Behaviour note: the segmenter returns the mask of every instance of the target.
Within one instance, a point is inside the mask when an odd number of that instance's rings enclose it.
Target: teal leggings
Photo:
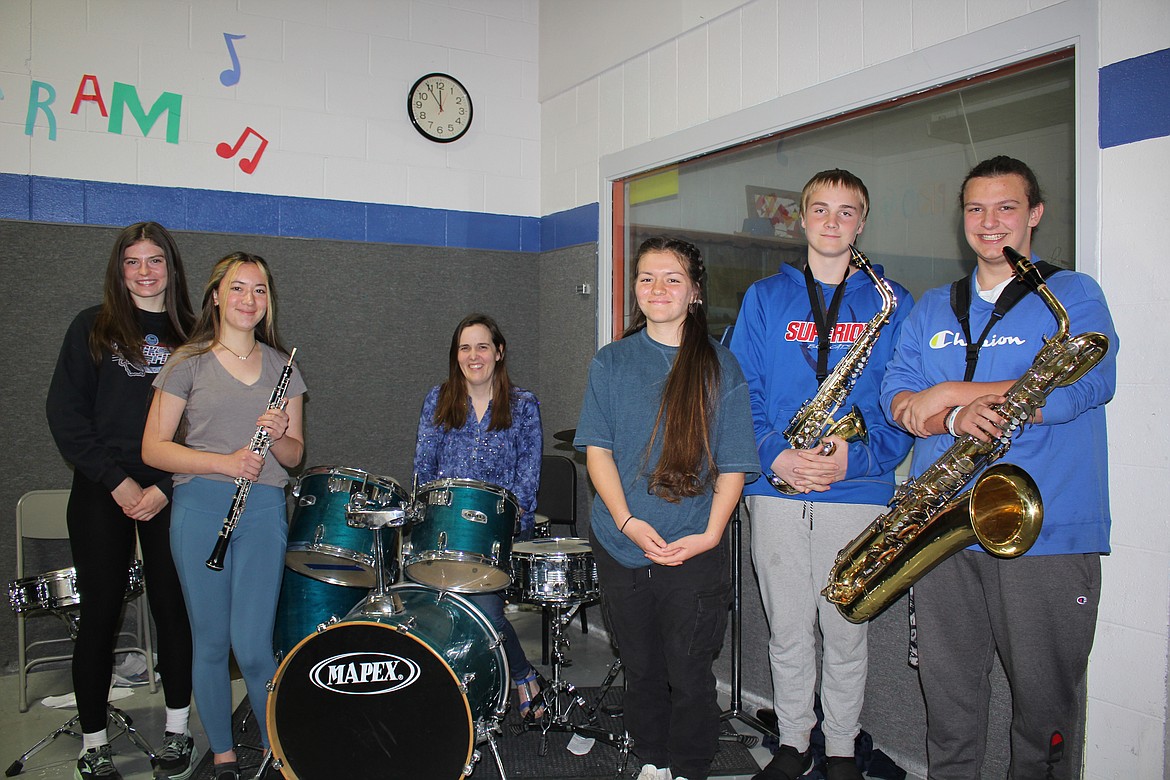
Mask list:
[[[243,675],[264,746],[269,747],[266,723],[267,682],[274,678],[273,630],[283,571],[287,536],[286,503],[283,487],[252,485],[245,511],[231,538],[223,571],[215,571],[205,566],[237,488],[234,483],[198,478],[175,487],[171,523],[171,546],[191,623],[194,653],[192,676],[195,702],[213,752],[222,754],[234,748],[231,726],[231,686],[228,658],[231,650]]]

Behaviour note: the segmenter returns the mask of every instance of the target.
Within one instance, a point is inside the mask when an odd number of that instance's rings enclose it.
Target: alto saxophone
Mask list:
[[[813,449],[826,437],[835,435],[846,441],[868,441],[868,431],[861,411],[854,405],[849,413],[837,421],[832,417],[842,406],[859,377],[867,362],[881,330],[889,321],[897,306],[896,298],[888,282],[877,275],[867,257],[850,244],[851,263],[866,274],[875,285],[882,300],[882,306],[822,384],[815,395],[803,403],[782,434],[794,449]],[[781,493],[792,495],[800,493],[769,469],[767,476],[769,483]],[[826,442],[821,453],[829,456],[834,448],[832,442]]]
[[[1004,394],[1005,401],[990,408],[1006,420],[999,436],[986,443],[967,433],[960,437],[923,473],[898,487],[888,509],[839,553],[823,594],[849,622],[860,623],[875,617],[926,573],[954,553],[977,542],[997,557],[1014,558],[1026,552],[1038,538],[1043,518],[1043,503],[1035,482],[1025,470],[1010,464],[995,465],[981,474],[969,492],[957,495],[973,476],[1003,456],[1023,424],[1031,421],[1054,389],[1073,384],[1099,363],[1111,347],[1107,335],[1090,331],[1070,338],[1068,314],[1030,261],[1008,246],[1003,251],[1017,276],[1043,299],[1057,321],[1057,331],[1040,349],[1028,370]]]
[[[235,479],[236,489],[230,509],[218,534],[211,554],[205,563],[208,568],[218,572],[224,569],[228,547],[233,533],[245,509],[253,481],[243,477],[239,477]],[[283,409],[286,403],[285,399],[293,368],[293,362],[297,349],[293,347],[287,363],[283,368],[277,384],[272,392],[266,409]],[[249,444],[249,450],[264,458],[272,442],[270,436],[263,426],[258,426]]]

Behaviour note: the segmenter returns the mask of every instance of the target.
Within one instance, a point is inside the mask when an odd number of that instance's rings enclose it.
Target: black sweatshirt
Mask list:
[[[142,346],[146,367],[132,364],[108,350],[103,351],[101,363],[95,364],[89,352],[88,339],[100,306],[95,306],[80,313],[72,322],[65,336],[49,389],[46,406],[49,427],[60,452],[83,476],[106,487],[111,493],[128,475],[145,488],[153,484],[171,498],[171,475],[144,464],[141,455],[142,436],[152,393],[152,381],[177,345],[167,314],[138,310],[139,323],[145,336]]]

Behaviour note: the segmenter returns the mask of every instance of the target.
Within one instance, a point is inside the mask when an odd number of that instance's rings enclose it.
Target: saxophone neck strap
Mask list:
[[[964,382],[970,382],[974,375],[981,346],[996,323],[1004,317],[1029,291],[1029,287],[1018,278],[1014,278],[1001,293],[987,324],[978,339],[972,339],[969,328],[970,311],[974,271],[970,274],[952,283],[950,291],[951,307],[959,323],[966,341],[966,360]],[[1046,279],[1061,268],[1044,261],[1038,261],[1035,265],[1042,277]]]
[[[816,371],[818,387],[824,382],[828,375],[828,359],[832,334],[836,326],[840,307],[850,270],[848,264],[841,282],[837,285],[826,313],[824,297],[820,285],[813,275],[810,267],[806,262],[804,274],[811,310],[815,322],[818,343],[817,348],[817,364]]]

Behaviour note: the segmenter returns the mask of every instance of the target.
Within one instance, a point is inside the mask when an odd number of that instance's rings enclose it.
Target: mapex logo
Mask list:
[[[376,695],[392,692],[409,686],[419,678],[420,668],[417,663],[409,659],[384,653],[370,652],[356,652],[337,655],[318,662],[309,671],[310,680],[317,687],[344,695]]]
[[[941,349],[953,346],[966,347],[967,343],[962,334],[956,331],[942,330],[933,335],[929,341],[930,349]],[[1025,345],[1027,341],[1016,336],[1009,336],[989,335],[983,342],[983,347],[993,347],[1007,345]]]

